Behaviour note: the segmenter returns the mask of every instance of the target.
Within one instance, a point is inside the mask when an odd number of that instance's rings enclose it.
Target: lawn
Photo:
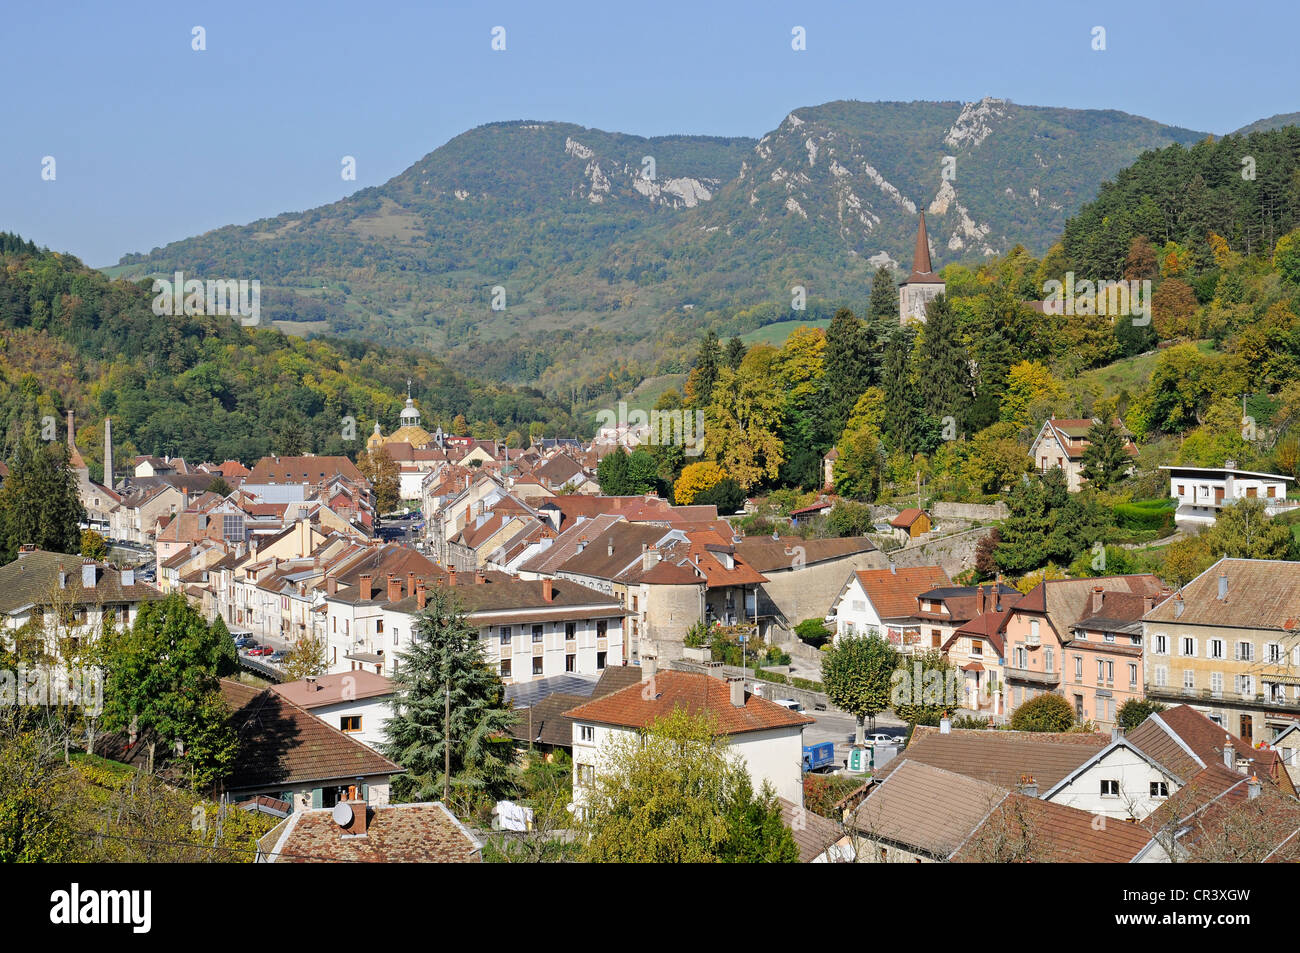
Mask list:
[[[795,320],[776,322],[757,329],[742,335],[741,339],[745,344],[750,345],[761,343],[768,344],[778,347],[782,346],[790,333],[799,327],[814,327],[824,329],[829,325],[831,319],[818,319],[803,321]]]

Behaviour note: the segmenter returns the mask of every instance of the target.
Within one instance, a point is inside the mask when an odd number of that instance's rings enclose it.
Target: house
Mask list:
[[[930,517],[923,510],[916,508],[905,508],[889,524],[893,530],[896,537],[905,543],[909,540],[918,538],[930,532],[932,527]]]
[[[901,568],[891,563],[888,569],[859,570],[850,574],[834,602],[835,638],[868,634],[874,630],[900,649],[910,650],[922,643],[922,625],[915,619],[920,593],[942,587],[952,587],[952,582],[939,565]],[[942,642],[933,644],[937,649]]]
[[[157,588],[136,579],[135,570],[116,567],[79,556],[50,552],[28,545],[20,546],[15,561],[0,567],[0,631],[6,651],[38,652],[58,658],[61,641],[70,640],[75,644],[93,641],[109,623],[119,629],[132,627],[142,606],[165,597]],[[30,623],[38,624],[40,632],[22,631]],[[29,640],[23,645],[16,644],[20,638]]]
[[[225,703],[233,711],[231,722],[238,736],[239,749],[225,784],[225,790],[235,802],[266,795],[284,804],[293,812],[332,806],[354,797],[368,802],[374,807],[388,804],[391,778],[404,770],[362,742],[338,730],[281,694],[269,689],[257,689],[223,678],[220,687]]]
[[[969,606],[969,600],[946,598],[944,589],[921,595],[920,600],[933,599],[938,595],[947,618],[939,618],[941,638],[944,628],[951,630],[941,645],[941,651],[963,674],[964,686],[961,707],[998,718],[1006,714],[1005,686],[1006,646],[1005,633],[1012,609],[1021,597],[1021,593],[996,581],[991,587],[979,586],[974,607]]]
[[[1300,722],[1292,722],[1280,730],[1271,743],[1293,784],[1300,781],[1300,760],[1297,756],[1297,752],[1300,747]]]
[[[1170,497],[1179,502],[1175,514],[1175,523],[1180,526],[1197,526],[1214,524],[1222,508],[1241,499],[1263,499],[1267,516],[1273,516],[1298,506],[1300,501],[1287,500],[1288,488],[1294,477],[1235,469],[1235,461],[1228,460],[1223,468],[1161,466],[1160,470],[1168,471],[1170,482]]]
[[[1069,491],[1078,491],[1085,480],[1082,474],[1084,453],[1090,444],[1087,436],[1092,427],[1101,422],[1095,418],[1066,419],[1052,417],[1045,421],[1031,445],[1029,452],[1036,469],[1043,474],[1054,467],[1064,470]],[[1119,420],[1115,419],[1113,423],[1121,431],[1125,451],[1132,459],[1137,457],[1136,445]]]
[[[1102,862],[1133,863],[1151,841],[1150,833],[1137,825],[1120,823],[1098,824],[1091,813],[1038,799],[1036,785],[1028,779],[1013,789],[904,757],[899,758],[889,774],[858,807],[853,816],[858,862],[911,863],[960,862],[989,863],[1027,862],[1046,863]]]
[[[803,800],[801,757],[803,728],[814,720],[744,690],[744,679],[721,679],[712,675],[668,670],[660,671],[646,658],[641,669],[644,681],[572,709],[568,714],[573,726],[574,799],[580,807],[586,800],[596,777],[603,771],[605,747],[616,738],[633,737],[679,708],[694,716],[705,715],[713,718],[718,732],[746,765],[755,790],[769,782],[777,795],[802,808]]]
[[[1143,668],[1142,616],[1169,593],[1162,589],[1159,594],[1110,591],[1099,585],[1092,587],[1084,617],[1071,625],[1064,680],[1078,718],[1092,721],[1102,731],[1114,727],[1116,714],[1126,702],[1143,698],[1145,674]]]
[[[315,676],[271,686],[271,690],[342,732],[376,749],[388,740],[384,723],[393,716],[392,704],[397,694],[391,679],[363,669],[346,673]]]
[[[800,863],[852,863],[855,855],[852,836],[836,822],[798,806],[783,798],[779,798],[783,824],[790,830],[798,848]]]
[[[1222,558],[1143,617],[1145,692],[1154,700],[1191,705],[1228,732],[1240,736],[1247,744],[1268,743],[1300,716],[1300,681],[1295,676],[1300,654],[1295,635],[1300,623],[1300,562]]]
[[[1076,713],[1097,723],[1114,724],[1119,699],[1139,695],[1141,660],[1114,647],[1124,643],[1141,648],[1143,636],[1115,633],[1118,641],[1093,643],[1087,627],[1080,629],[1078,624],[1101,614],[1102,597],[1107,592],[1128,593],[1147,601],[1142,604],[1149,609],[1167,590],[1155,575],[1142,574],[1042,581],[1014,606],[1005,628],[1007,664],[1004,670],[1010,712],[1029,699],[1049,691],[1061,694],[1073,703]],[[1114,624],[1104,620],[1097,622],[1095,632]],[[1085,662],[1101,664],[1095,671],[1085,670]]]
[[[370,805],[362,798],[340,802],[336,807],[304,810],[295,812],[258,840],[257,863],[480,863],[482,845],[478,838],[440,802]]]
[[[763,634],[771,641],[783,635],[789,636],[800,622],[810,618],[823,619],[831,610],[847,575],[857,570],[882,568],[887,560],[868,537],[851,537],[820,539],[787,539],[759,536],[734,539],[735,554],[765,578],[759,586],[756,616]]]

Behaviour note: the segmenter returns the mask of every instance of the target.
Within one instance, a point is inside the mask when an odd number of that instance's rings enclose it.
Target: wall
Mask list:
[[[851,573],[861,570],[886,568],[889,558],[877,549],[834,560],[828,560],[796,569],[768,570],[762,574],[769,580],[760,586],[759,616],[775,616],[769,641],[777,641],[791,633],[795,625],[808,618],[823,619],[835,604],[835,600]]]
[[[1052,794],[1047,800],[1110,818],[1143,820],[1166,800],[1150,797],[1150,782],[1166,781],[1169,794],[1174,795],[1178,787],[1176,781],[1157,769],[1128,747],[1121,746],[1113,749],[1100,761],[1090,766],[1067,786]],[[1100,793],[1102,779],[1119,781],[1119,794],[1104,796]]]
[[[938,565],[951,577],[974,566],[975,552],[979,540],[990,532],[990,527],[979,527],[967,531],[907,546],[890,554],[897,566],[908,567]]]
[[[993,520],[1003,520],[1009,516],[1009,511],[1005,503],[1000,501],[993,504],[976,504],[942,501],[936,501],[931,505],[931,509],[936,519]]]

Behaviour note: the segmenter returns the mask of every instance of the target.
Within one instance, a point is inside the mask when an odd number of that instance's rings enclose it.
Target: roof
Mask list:
[[[1080,619],[1093,616],[1092,601],[1094,592],[1099,588],[1104,592],[1123,592],[1158,599],[1167,593],[1161,579],[1151,574],[1126,575],[1048,580],[1039,583],[1016,604],[1014,613],[1028,612],[1045,615],[1060,638],[1065,641],[1070,641],[1070,631]]]
[[[916,508],[906,508],[899,513],[889,524],[896,528],[909,528],[920,519],[927,516],[923,509]]]
[[[943,283],[943,279],[933,272],[928,240],[924,211],[920,211],[918,228],[914,250],[913,265],[912,271],[906,281],[907,284],[920,283]]]
[[[1300,562],[1228,558],[1224,557],[1204,571],[1181,590],[1183,607],[1181,615],[1174,614],[1178,596],[1167,599],[1145,616],[1146,621],[1215,626],[1283,629],[1300,627]],[[1222,601],[1218,596],[1220,574],[1227,578],[1227,595]]]
[[[272,690],[297,705],[309,710],[338,703],[394,694],[395,690],[392,681],[387,677],[362,669],[349,672],[317,676],[310,680],[305,679],[273,685]]]
[[[778,798],[784,824],[791,832],[799,851],[799,863],[811,863],[847,835],[836,822],[798,806],[784,798]]]
[[[941,587],[949,587],[954,584],[940,566],[922,566],[918,567],[871,570],[859,570],[854,574],[881,619],[909,617],[918,611],[916,599],[920,593]]]
[[[362,474],[347,456],[309,456],[265,456],[258,461],[249,472],[244,482],[251,485],[263,483],[319,483],[339,474],[354,482],[363,482]]]
[[[103,563],[95,563],[96,584],[91,588],[82,587],[83,557],[46,551],[37,549],[20,554],[13,562],[0,567],[0,612],[13,612],[29,605],[49,605],[57,592],[58,598],[74,605],[132,603],[160,600],[164,595],[153,586],[141,581],[128,585],[121,584],[121,571]],[[59,568],[66,570],[65,588],[59,589]]]
[[[1151,841],[1151,834],[1140,825],[1016,793],[1011,793],[982,822],[962,848],[951,858],[953,862],[1112,863],[1131,863]]]
[[[259,690],[224,678],[220,686],[223,697],[233,712],[231,722],[238,735],[239,749],[229,775],[229,788],[233,791],[324,781],[401,773],[403,769],[371,748],[332,727],[271,689]]]
[[[337,863],[380,862],[459,863],[481,861],[481,846],[468,829],[440,802],[367,806],[367,829],[364,836],[344,836],[334,819],[332,809],[315,809],[295,812],[257,842],[268,862],[291,863],[329,862]]]
[[[731,690],[727,681],[709,675],[668,670],[656,672],[649,680],[654,692],[653,697],[640,682],[571,710],[568,715],[572,720],[639,729],[646,728],[680,708],[693,715],[708,713],[716,719],[718,733],[728,735],[784,728],[797,728],[814,723],[814,719],[799,714],[746,691],[744,707],[731,704]]]
[[[977,827],[1009,793],[1002,787],[913,760],[910,746],[906,754],[892,762],[894,769],[859,806],[854,814],[855,826],[861,834],[874,840],[886,840],[945,861],[963,846]]]
[[[1109,734],[1074,732],[1059,733],[972,729],[952,729],[946,734],[934,727],[917,726],[905,751],[906,760],[925,764],[1010,789],[1015,788],[1024,776],[1033,777],[1045,792],[1109,744],[1111,740]],[[898,759],[882,767],[876,778],[887,777],[896,769]]]
[[[1259,776],[1279,785],[1290,794],[1294,788],[1277,752],[1270,748],[1255,749],[1243,739],[1230,733],[1197,710],[1187,705],[1181,705],[1153,714],[1126,735],[1128,741],[1165,766],[1177,777],[1185,782],[1202,769],[1214,764],[1223,765],[1225,745],[1233,746],[1235,762],[1247,762]]]
[[[858,554],[874,552],[876,547],[869,537],[850,537],[823,539],[774,539],[769,536],[746,537],[734,544],[736,553],[758,572],[765,573],[794,568],[795,557],[802,554],[802,565],[807,566],[826,561],[847,558]]]
[[[572,747],[572,729],[573,719],[566,713],[588,701],[588,696],[555,691],[527,709],[516,709],[516,721],[506,730],[513,738],[527,744],[535,743],[566,748]]]
[[[1159,469],[1170,471],[1171,476],[1180,475],[1202,475],[1219,479],[1225,478],[1230,474],[1236,476],[1294,482],[1294,477],[1279,474],[1242,470],[1231,467],[1215,468],[1206,468],[1205,467],[1176,466],[1160,466]]]

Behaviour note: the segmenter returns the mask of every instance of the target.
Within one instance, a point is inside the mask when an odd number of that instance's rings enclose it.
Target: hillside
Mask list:
[[[760,140],[679,136],[648,139],[553,122],[499,122],[463,133],[385,184],[321,208],[220,229],[123,260],[110,274],[136,278],[182,270],[195,277],[258,277],[263,283],[263,309],[284,328],[302,333],[320,329],[368,340],[435,349],[489,378],[535,383],[548,392],[590,399],[625,391],[648,375],[681,372],[681,360],[702,325],[727,321],[747,308],[748,330],[790,315],[790,287],[803,284],[810,296],[809,318],[829,318],[834,302],[863,300],[875,261],[909,263],[918,208],[928,209],[938,262],[987,258],[1020,243],[1040,253],[1059,235],[1067,217],[1142,151],[1203,136],[1118,112],[1037,108],[988,98],[978,103],[834,103],[798,109]],[[504,310],[491,308],[495,286],[504,288]],[[654,180],[647,178],[646,156],[654,158]]]

